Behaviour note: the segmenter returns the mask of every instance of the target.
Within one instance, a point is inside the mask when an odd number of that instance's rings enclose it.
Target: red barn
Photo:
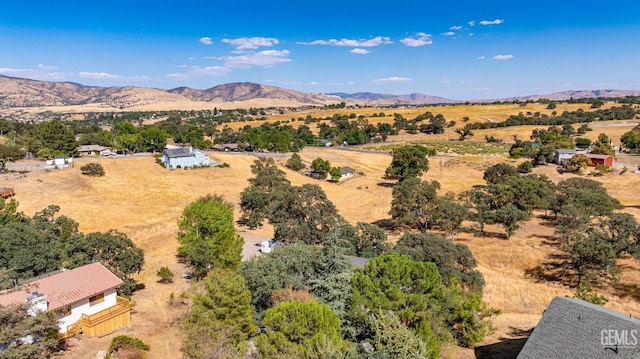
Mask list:
[[[585,156],[589,158],[591,161],[591,165],[595,166],[602,165],[603,165],[610,168],[613,167],[613,156],[601,154],[585,154]]]

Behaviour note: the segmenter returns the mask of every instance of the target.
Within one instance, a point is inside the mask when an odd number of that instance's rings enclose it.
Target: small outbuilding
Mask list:
[[[593,166],[603,165],[610,168],[613,167],[614,160],[613,156],[609,155],[599,154],[592,154],[588,153],[590,154],[585,154],[586,157],[590,159],[592,167]]]
[[[340,172],[341,174],[341,178],[350,177],[354,176],[355,174],[355,169],[352,168],[347,166],[343,166],[345,167],[339,167]]]
[[[557,149],[554,153],[554,163],[559,164],[557,165],[562,165],[566,164],[569,159],[578,152],[574,149]]]

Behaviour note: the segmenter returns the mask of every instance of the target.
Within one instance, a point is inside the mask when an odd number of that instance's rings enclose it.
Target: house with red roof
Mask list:
[[[614,166],[613,165],[614,160],[613,156],[602,154],[593,154],[589,153],[584,155],[591,160],[591,164],[594,166],[603,165],[610,168]]]
[[[0,305],[5,306],[15,304],[26,303],[29,307],[29,311],[34,314],[38,311],[57,311],[59,315],[60,335],[65,338],[81,333],[91,337],[102,335],[130,324],[131,305],[127,299],[117,296],[116,289],[124,283],[98,261],[84,266],[69,270],[61,270],[32,281],[18,288],[0,292]]]

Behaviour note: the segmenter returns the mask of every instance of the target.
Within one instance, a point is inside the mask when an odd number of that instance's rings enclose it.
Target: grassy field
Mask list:
[[[78,348],[64,354],[63,358],[80,359],[95,357],[96,351],[106,349],[111,338],[117,334],[126,334],[140,338],[151,346],[150,358],[180,358],[180,324],[187,306],[168,303],[172,292],[176,298],[190,290],[190,284],[179,279],[184,270],[175,258],[177,222],[185,206],[205,194],[219,194],[236,204],[251,175],[250,166],[255,156],[211,152],[212,160],[228,163],[230,167],[169,171],[157,165],[152,157],[78,159],[75,168],[27,176],[11,174],[0,176],[0,186],[14,187],[21,212],[31,215],[50,204],[60,205],[61,213],[79,221],[82,232],[103,231],[117,229],[126,233],[145,251],[146,261],[144,270],[136,277],[147,286],[133,297],[135,304],[131,327],[102,338],[85,339],[77,343]],[[555,295],[572,295],[574,290],[558,283],[542,282],[526,274],[529,270],[543,264],[547,255],[559,253],[558,245],[553,239],[553,228],[547,226],[542,218],[536,217],[524,224],[511,241],[506,241],[502,227],[489,225],[487,237],[477,237],[470,231],[461,233],[456,240],[470,247],[486,280],[484,299],[490,306],[501,309],[504,313],[496,320],[497,332],[483,343],[490,344],[509,336],[510,327],[528,329],[534,326],[548,304]],[[283,167],[285,159],[277,159],[292,184],[318,183],[345,219],[352,223],[389,219],[392,184],[382,177],[391,159],[386,148],[368,148],[364,151],[327,148],[307,148],[300,153],[307,164],[319,156],[332,162],[332,166],[352,166],[360,175],[340,183],[319,182]],[[487,167],[499,162],[516,164],[520,162],[506,157],[504,151],[459,153],[440,149],[444,155],[432,159],[430,171],[422,177],[426,180],[438,180],[442,185],[441,192],[452,191],[456,193],[484,183],[481,176]],[[640,262],[626,258],[620,261],[624,271],[620,286],[599,288],[611,301],[605,306],[640,317]],[[630,171],[622,175],[615,172],[596,178],[626,206],[625,210],[640,219],[640,200],[637,195],[640,176]],[[458,120],[465,111],[482,110],[471,116],[472,120],[505,119],[511,111],[542,111],[535,104],[527,107],[500,105],[495,108],[470,106],[442,107],[446,118]],[[465,146],[482,149],[485,144],[462,144],[447,137],[455,135],[449,130],[442,136],[408,135],[392,137],[393,143],[433,141],[454,148]],[[589,136],[604,132],[615,140],[624,132],[637,125],[637,121],[593,123]],[[512,140],[514,133],[528,138],[531,128],[510,128],[497,130],[477,131],[475,138],[484,138],[484,134]],[[79,167],[90,161],[98,161],[105,167],[106,177],[92,178],[81,175]],[[155,273],[162,266],[168,266],[177,276],[173,284],[160,284]],[[554,165],[535,168],[534,173],[545,174],[555,182],[570,177],[566,174],[558,174]],[[239,226],[241,234],[270,237],[272,229],[266,226],[253,232]],[[447,351],[454,358],[474,357],[473,350],[453,348]],[[390,240],[395,242],[403,233],[389,233]],[[435,114],[441,108],[428,108]]]

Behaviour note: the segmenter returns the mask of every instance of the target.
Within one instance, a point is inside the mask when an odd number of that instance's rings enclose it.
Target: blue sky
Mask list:
[[[33,0],[3,0],[0,6],[0,75],[105,86],[139,86],[169,89],[181,86],[203,89],[230,82],[252,82],[310,92],[368,92],[402,94],[417,92],[459,100],[488,99],[586,89],[640,89],[640,4],[637,0],[528,2],[501,1],[336,1],[203,1],[189,0],[166,2],[141,0],[81,1]]]

